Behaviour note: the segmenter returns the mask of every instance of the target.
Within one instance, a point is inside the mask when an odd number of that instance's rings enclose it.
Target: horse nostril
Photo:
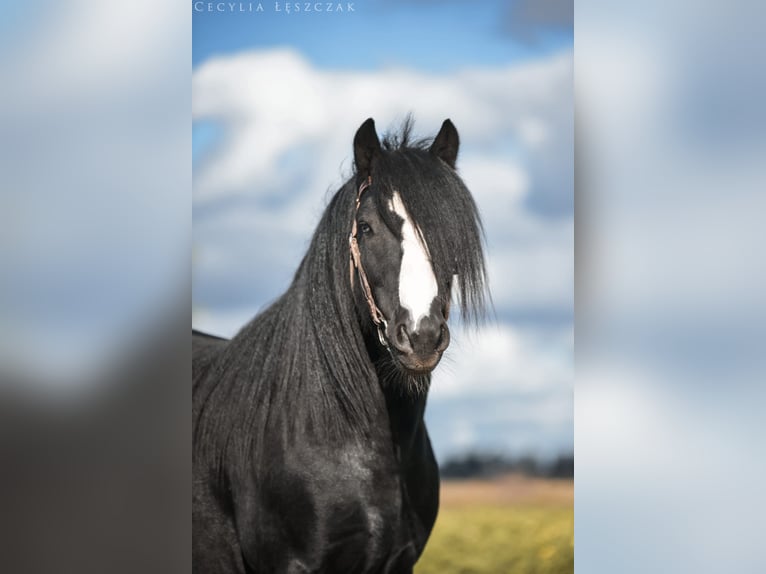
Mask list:
[[[405,352],[409,352],[412,350],[410,338],[405,325],[401,324],[397,326],[395,334],[395,346],[401,351]]]
[[[440,328],[439,336],[437,341],[436,348],[438,352],[444,351],[448,346],[450,341],[449,330],[446,324],[442,324]]]

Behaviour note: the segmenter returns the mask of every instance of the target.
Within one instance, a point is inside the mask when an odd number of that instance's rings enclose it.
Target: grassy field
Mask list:
[[[446,482],[442,484],[439,516],[424,553],[414,570],[417,574],[572,574],[574,558],[573,533],[573,481],[533,479],[515,476],[489,481]]]

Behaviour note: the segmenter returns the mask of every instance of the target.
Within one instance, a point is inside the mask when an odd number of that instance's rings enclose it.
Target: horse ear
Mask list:
[[[429,151],[446,162],[450,167],[455,168],[459,145],[459,138],[458,133],[453,123],[447,118],[443,123],[441,128],[434,140]]]
[[[357,174],[366,177],[371,175],[371,166],[374,159],[381,151],[381,145],[376,132],[374,120],[369,117],[360,127],[357,131],[354,138],[354,160]]]

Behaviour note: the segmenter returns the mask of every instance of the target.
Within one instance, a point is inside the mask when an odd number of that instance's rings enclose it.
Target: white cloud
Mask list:
[[[438,367],[434,374],[433,394],[436,398],[460,395],[466,393],[487,395],[510,392],[516,394],[538,393],[551,390],[572,388],[573,346],[572,327],[566,327],[553,330],[533,327],[521,329],[504,324],[485,326],[475,333],[453,330],[451,347],[447,351],[443,364]]]
[[[574,270],[573,245],[574,227],[572,219],[559,222],[538,223],[529,226],[519,241],[509,241],[499,244],[487,260],[494,304],[499,309],[523,309],[539,311],[543,310],[558,311],[573,309],[573,292]]]
[[[308,146],[312,153],[302,158],[321,188],[337,178],[339,161],[349,158],[351,134],[367,116],[375,117],[380,128],[412,111],[422,125],[433,131],[445,117],[452,117],[465,140],[481,158],[493,152],[497,161],[511,159],[499,149],[515,135],[524,142],[540,145],[562,112],[571,116],[571,52],[543,61],[490,70],[468,70],[452,75],[434,75],[399,69],[389,69],[376,72],[330,72],[313,68],[295,51],[283,49],[264,52],[249,52],[229,57],[211,59],[197,69],[193,77],[193,118],[222,121],[228,130],[226,141],[215,157],[199,175],[195,192],[200,199],[234,191],[262,192],[263,184],[278,183],[284,178],[275,168],[289,151]]]
[[[540,146],[545,143],[549,136],[547,127],[545,123],[536,118],[532,117],[521,122],[519,128],[521,137],[528,145],[536,147]]]
[[[459,450],[469,449],[475,446],[477,438],[475,429],[469,420],[463,419],[458,419],[452,422],[451,429],[450,444],[454,449]]]

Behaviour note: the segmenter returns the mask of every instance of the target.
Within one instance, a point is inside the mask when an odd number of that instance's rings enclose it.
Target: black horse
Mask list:
[[[438,470],[423,419],[431,374],[449,343],[448,317],[453,289],[464,321],[481,318],[486,294],[481,225],[475,203],[455,169],[459,140],[455,126],[446,119],[434,141],[411,141],[409,119],[400,132],[379,141],[372,118],[358,129],[354,141],[355,174],[332,198],[287,292],[228,341],[193,331],[193,565],[198,573],[410,573],[424,548],[437,515],[439,496]]]

